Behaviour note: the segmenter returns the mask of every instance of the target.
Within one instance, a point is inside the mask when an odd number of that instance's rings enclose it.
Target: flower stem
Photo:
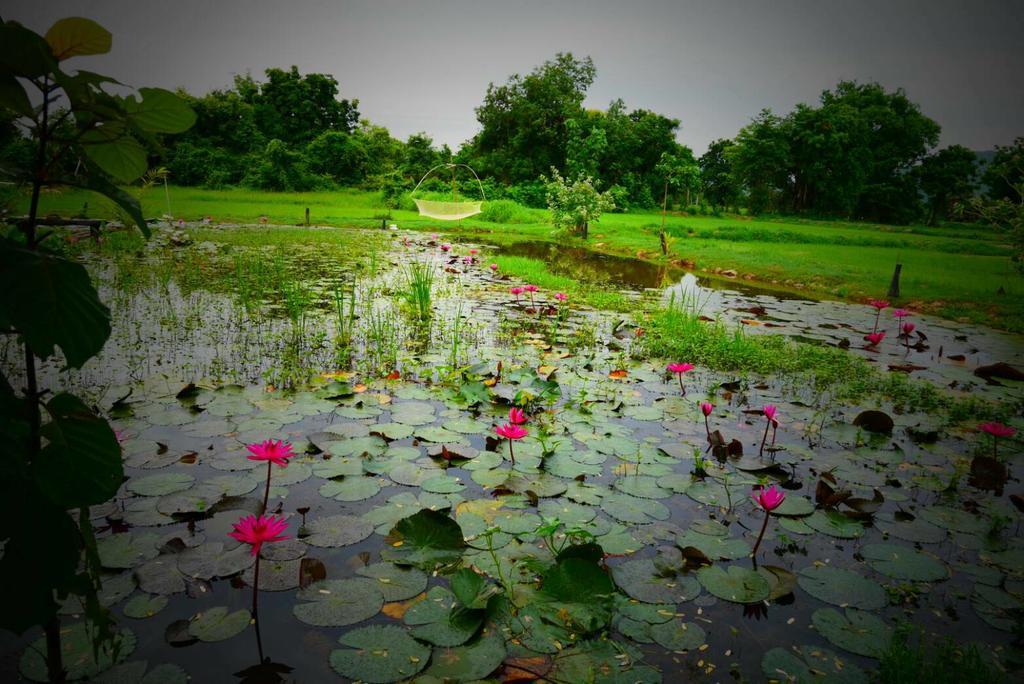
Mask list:
[[[678,373],[677,376],[682,394],[685,395],[686,393],[685,387],[683,383],[682,374],[683,373]]]
[[[262,509],[262,515],[265,515],[267,509],[269,497],[269,490],[271,478],[271,474],[272,462],[268,460],[267,465],[267,475],[266,479],[265,492]]]
[[[513,446],[513,440],[509,439],[508,441],[509,445],[509,449],[511,461],[512,464],[515,465],[514,451]]]
[[[257,552],[254,572],[253,593],[253,597],[251,613],[254,620],[257,620],[258,612],[258,589],[260,565],[260,556]]]
[[[759,452],[759,457],[763,457],[763,452],[765,445],[768,433],[769,428],[771,424],[770,419],[766,424],[765,430],[760,447]]]
[[[757,552],[762,541],[767,528],[770,516],[769,511],[765,510],[765,516],[763,524],[751,555],[751,556],[756,557]]]
[[[710,444],[711,440],[711,434],[709,425],[708,416],[705,415],[704,417],[707,436],[708,441]]]

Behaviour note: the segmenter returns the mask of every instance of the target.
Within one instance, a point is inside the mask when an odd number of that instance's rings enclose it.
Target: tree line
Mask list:
[[[589,179],[622,210],[659,207],[666,198],[673,206],[691,211],[793,214],[898,223],[950,219],[982,190],[993,200],[1019,201],[1023,139],[996,151],[993,159],[982,167],[975,152],[957,144],[937,150],[941,128],[899,89],[891,91],[876,83],[841,82],[813,104],[800,104],[783,116],[764,109],[732,138],[714,141],[700,158],[676,140],[681,121],[646,109],[630,109],[618,98],[602,110],[584,108],[583,101],[597,74],[592,60],[561,53],[525,75],[513,75],[503,84],[490,84],[476,113],[479,131],[455,152],[419,132],[402,141],[360,116],[358,99],[340,97],[338,81],[330,75],[271,68],[260,81],[249,75],[236,77],[232,86],[199,96],[178,91],[197,114],[196,125],[184,134],[165,136],[162,149],[152,161],[168,170],[173,183],[209,187],[243,186],[280,192],[352,186],[382,190],[394,201],[432,167],[445,161],[469,164],[482,177],[488,198],[509,198],[528,206],[546,206],[546,179],[555,171],[569,179]],[[32,154],[26,142],[11,125],[0,125],[0,157],[9,158]]]

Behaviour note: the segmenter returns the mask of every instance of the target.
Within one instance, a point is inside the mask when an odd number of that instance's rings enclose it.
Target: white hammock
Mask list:
[[[463,219],[481,213],[483,201],[441,201],[413,198],[413,200],[417,206],[420,216],[446,221]],[[465,164],[446,164],[438,165],[432,168],[423,176],[410,195],[414,195],[422,183],[436,170],[443,167],[452,169],[453,198],[457,198],[455,186],[455,169],[460,166],[467,168],[474,176],[479,186],[481,197],[485,199],[482,183],[473,169]]]
[[[482,202],[445,202],[413,198],[421,216],[442,220],[458,220],[473,216],[482,212]]]

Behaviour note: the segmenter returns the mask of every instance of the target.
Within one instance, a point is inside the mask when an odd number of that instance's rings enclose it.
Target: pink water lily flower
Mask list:
[[[449,244],[443,244],[439,247],[443,252],[447,252],[450,251],[451,247]]]
[[[513,446],[514,442],[528,436],[528,430],[522,426],[506,423],[495,428],[496,434],[509,440],[509,446],[510,458],[513,465],[515,464],[514,451]]]
[[[869,342],[871,347],[876,347],[882,342],[886,335],[885,331],[878,331],[870,334],[866,335],[864,339]]]
[[[511,288],[510,289],[510,293],[514,295],[518,302],[519,295],[523,293],[523,288],[521,287],[513,287]]]
[[[916,326],[911,322],[907,322],[902,324],[901,328],[904,334],[909,336],[913,332]]]
[[[765,417],[774,424],[778,424],[777,414],[778,410],[776,406],[771,404],[767,404],[762,407],[762,412]]]
[[[565,293],[559,292],[554,295],[555,299],[561,302],[567,301],[568,297]]]
[[[869,301],[869,305],[875,308],[880,311],[890,306],[890,302],[886,300],[876,300],[874,299]]]
[[[770,487],[752,491],[751,495],[754,501],[762,508],[767,511],[772,511],[779,507],[785,499],[785,493],[775,485],[770,486]]]
[[[778,411],[776,406],[771,404],[767,404],[762,407],[762,412],[766,419],[765,429],[759,451],[759,456],[763,458],[763,453],[766,443],[769,428],[773,428],[773,435],[772,446],[774,447],[777,430],[779,424],[779,420],[777,416]]]
[[[714,409],[714,405],[708,402],[702,402],[700,406],[703,414],[706,417],[710,416]]]
[[[684,395],[687,393],[682,379],[683,374],[693,369],[694,368],[693,364],[675,362],[677,363],[671,363],[666,366],[666,371],[677,374],[677,377],[681,391]]]
[[[491,270],[496,272],[498,269],[498,264],[494,263],[491,263],[489,267],[490,269]]]
[[[539,288],[536,285],[528,284],[523,287],[523,291],[530,293],[532,293],[537,292]]]
[[[462,260],[464,264],[472,264],[474,259],[470,256],[464,256]]]
[[[526,423],[528,419],[525,413],[519,407],[511,407],[508,416],[509,422],[513,425],[520,425]]]
[[[431,236],[431,240],[432,240],[436,241],[438,238],[438,234],[436,233],[432,233]]]
[[[469,249],[469,255],[474,255],[478,254],[479,250],[475,248],[473,248]]]
[[[978,426],[980,430],[989,434],[994,437],[1005,438],[1009,438],[1016,434],[1016,429],[1010,426],[995,421],[981,424]]]
[[[290,538],[281,534],[287,530],[287,521],[283,518],[272,516],[256,516],[251,515],[241,518],[238,522],[233,524],[234,530],[227,535],[241,542],[252,545],[251,555],[256,556],[263,544],[285,540]]]
[[[898,308],[893,311],[893,316],[898,319],[901,319],[909,316],[911,312],[902,308]]]
[[[250,453],[247,459],[257,461],[266,461],[278,465],[282,467],[286,467],[290,458],[294,457],[293,448],[290,443],[282,441],[267,440],[261,443],[248,444],[246,448]]]

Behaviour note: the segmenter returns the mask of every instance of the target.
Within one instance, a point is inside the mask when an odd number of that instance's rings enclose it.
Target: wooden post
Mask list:
[[[667,243],[665,233],[665,227],[667,208],[668,180],[666,179],[664,186],[663,209],[660,236],[660,240],[662,252],[664,256],[667,256]]]
[[[305,226],[309,227],[310,223],[310,211],[309,207],[305,207]]]
[[[896,263],[888,293],[888,296],[892,298],[900,298],[900,286],[899,282],[902,268],[902,264]]]

